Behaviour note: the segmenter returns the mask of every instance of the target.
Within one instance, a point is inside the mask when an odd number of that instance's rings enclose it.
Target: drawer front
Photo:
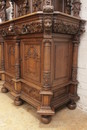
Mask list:
[[[30,98],[32,98],[32,99],[40,101],[41,100],[40,95],[40,90],[38,90],[35,88],[29,86],[23,83],[21,83],[21,93],[24,94]]]
[[[14,81],[12,81],[12,79],[13,77],[6,75],[5,74],[5,79],[6,83],[5,81],[6,86],[7,86],[12,90],[14,90]]]

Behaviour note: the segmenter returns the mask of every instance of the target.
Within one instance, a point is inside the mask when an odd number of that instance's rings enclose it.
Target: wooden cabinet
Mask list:
[[[76,11],[76,3],[80,8],[80,2],[74,1],[73,6],[74,4],[73,11],[74,16],[70,15],[71,13],[71,5],[70,1],[66,1],[62,0],[62,2],[56,0],[54,1],[49,0],[37,1],[38,0],[27,1],[25,0],[23,4],[19,1],[14,0],[14,15],[16,18],[16,9],[20,10],[20,5],[24,10],[25,8],[24,12],[20,12],[19,16],[23,15],[25,16],[20,17],[4,22],[0,23],[0,46],[1,52],[0,60],[1,58],[0,64],[2,73],[1,74],[5,82],[1,91],[5,93],[9,91],[15,98],[15,102],[14,100],[15,105],[21,105],[23,100],[27,102],[36,108],[38,113],[43,117],[41,118],[44,123],[49,123],[51,116],[55,114],[55,110],[62,105],[67,104],[70,109],[76,109],[76,102],[79,98],[77,91],[77,87],[78,83],[77,78],[77,68],[78,48],[80,39],[81,31],[82,33],[85,21],[79,18],[79,7]],[[26,11],[26,3],[29,3],[30,8],[27,7]],[[69,14],[65,14],[65,12]]]

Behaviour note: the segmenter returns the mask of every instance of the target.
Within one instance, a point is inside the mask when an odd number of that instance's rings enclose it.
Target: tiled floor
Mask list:
[[[23,105],[18,107],[13,104],[13,98],[9,93],[7,94],[2,94],[0,91],[0,130],[87,130],[87,113],[85,113],[77,109],[73,111],[69,110],[70,109],[65,108],[57,112],[55,116],[53,116],[51,123],[47,125],[42,124],[39,119],[40,118],[38,114],[37,114],[35,109],[26,103]]]

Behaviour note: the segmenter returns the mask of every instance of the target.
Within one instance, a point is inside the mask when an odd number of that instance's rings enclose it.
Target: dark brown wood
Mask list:
[[[79,19],[81,18],[71,16],[71,6],[71,1],[65,1],[67,0],[61,2],[56,0],[54,1],[50,0],[40,1],[35,0],[29,1],[25,1],[19,5],[16,0],[12,3],[14,4],[14,19],[9,21],[4,22],[0,24],[0,42],[1,56],[0,67],[1,65],[0,73],[2,78],[5,82],[1,92],[7,92],[8,89],[15,98],[14,104],[18,106],[22,104],[22,100],[26,101],[37,109],[38,114],[40,114],[42,122],[46,124],[51,121],[51,116],[55,114],[55,110],[62,105],[67,104],[69,109],[76,109],[76,102],[79,98],[77,91],[77,87],[78,83],[77,78],[77,67],[78,49],[80,40],[80,36],[84,29],[84,20]],[[18,17],[17,10],[19,10],[21,17],[15,19],[15,17]],[[24,9],[20,13],[20,7]],[[26,8],[26,3],[28,2],[28,8]],[[26,9],[29,9],[28,13]]]

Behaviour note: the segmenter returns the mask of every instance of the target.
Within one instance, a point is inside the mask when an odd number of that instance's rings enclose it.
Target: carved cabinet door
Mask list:
[[[41,47],[40,43],[43,41],[39,40],[39,41],[34,39],[31,39],[27,40],[23,40],[21,44],[21,52],[20,50],[21,54],[21,60],[22,58],[21,65],[21,75],[22,79],[24,79],[28,81],[32,82],[36,83],[35,82],[40,84],[41,82]]]

